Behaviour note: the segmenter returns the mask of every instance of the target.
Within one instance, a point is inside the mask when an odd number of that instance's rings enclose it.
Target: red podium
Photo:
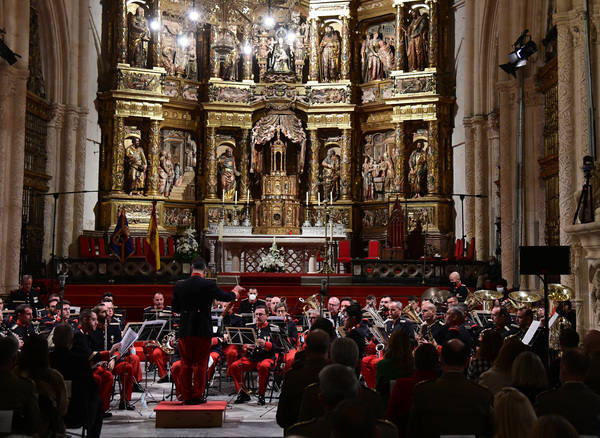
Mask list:
[[[154,410],[156,414],[156,428],[197,428],[222,427],[224,420],[227,401],[208,401],[207,403],[196,405],[183,405],[181,402],[163,401],[156,406]]]

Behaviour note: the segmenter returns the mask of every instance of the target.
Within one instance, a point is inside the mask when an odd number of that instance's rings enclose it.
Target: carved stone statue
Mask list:
[[[422,70],[426,68],[428,64],[428,52],[427,48],[428,42],[429,24],[427,14],[422,14],[416,9],[411,9],[410,14],[410,23],[406,32],[408,41],[407,48],[407,55],[410,70]]]
[[[384,188],[385,192],[389,192],[392,190],[393,186],[395,172],[394,171],[394,166],[393,162],[391,158],[386,151],[383,156],[383,159],[381,163],[379,168],[381,172],[384,179]]]
[[[364,200],[374,200],[374,186],[373,173],[374,167],[370,156],[367,155],[362,165],[363,189],[363,196]]]
[[[364,41],[365,47],[364,46],[365,53],[366,67],[363,78],[364,82],[376,80],[384,78],[384,66],[382,58],[378,52],[380,44],[382,40],[378,34],[369,33]]]
[[[150,34],[148,25],[144,15],[144,9],[141,7],[137,7],[135,15],[129,12],[128,17],[128,61],[131,66],[145,68],[147,64],[148,54],[148,45],[150,38]]]
[[[184,171],[194,171],[196,164],[197,145],[195,141],[189,133],[186,140],[185,155]]]
[[[218,165],[221,181],[221,186],[226,200],[230,200],[234,198],[234,194],[236,189],[236,176],[241,176],[240,172],[237,171],[235,161],[231,149],[226,149],[226,151],[221,154],[218,160]]]
[[[408,177],[410,186],[411,196],[414,197],[419,197],[424,196],[427,192],[427,168],[426,149],[423,140],[418,140],[416,144],[416,149],[411,154],[409,158],[409,173]]]
[[[289,45],[285,43],[283,37],[280,35],[274,45],[268,56],[267,65],[267,72],[286,73],[295,71],[294,54]]]
[[[127,177],[128,185],[130,194],[140,194],[144,192],[145,177],[147,166],[147,162],[144,151],[139,142],[139,138],[134,138],[132,142],[126,151]]]
[[[322,170],[324,193],[324,199],[331,201],[330,196],[332,193],[334,202],[339,198],[340,176],[340,157],[336,154],[334,149],[331,148],[322,162],[323,172]]]
[[[328,25],[320,43],[321,57],[321,79],[326,82],[339,80],[339,64],[341,40],[339,32],[335,31],[331,25]]]
[[[171,158],[170,152],[161,151],[159,159],[159,193],[165,196],[169,196],[173,186],[174,172],[173,164]]]

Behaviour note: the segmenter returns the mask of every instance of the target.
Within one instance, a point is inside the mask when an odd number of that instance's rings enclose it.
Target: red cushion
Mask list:
[[[171,237],[169,237],[167,241],[168,245],[168,249],[167,256],[172,257],[174,256],[174,239]]]
[[[80,253],[80,257],[91,257],[90,244],[88,237],[86,236],[80,235],[79,238]]]
[[[107,255],[105,249],[105,244],[104,239],[105,238],[102,237],[98,238],[98,243],[99,257],[107,257]]]
[[[380,247],[379,241],[375,240],[370,240],[369,242],[368,253],[368,257],[365,258],[368,259],[378,259],[379,257],[379,245]]]

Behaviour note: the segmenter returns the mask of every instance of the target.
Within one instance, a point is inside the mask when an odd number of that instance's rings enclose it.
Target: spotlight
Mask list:
[[[537,47],[534,41],[532,41],[527,28],[513,44],[514,51],[508,54],[509,62],[500,66],[506,73],[511,74],[516,77],[516,71],[527,64],[527,59],[532,55],[537,52]]]
[[[188,17],[191,21],[198,21],[200,16],[199,12],[196,10],[194,9],[189,12]]]
[[[267,28],[272,28],[275,24],[275,19],[270,15],[269,15],[264,18],[264,26]]]
[[[21,58],[21,56],[12,51],[4,42],[4,38],[2,36],[0,39],[0,57],[6,60],[9,65],[13,65],[17,62],[17,58]],[[0,29],[0,36],[6,33],[4,29]]]
[[[250,55],[252,52],[252,48],[247,42],[242,48],[243,54],[248,55]]]
[[[149,24],[151,30],[154,31],[159,31],[160,29],[160,23],[158,19],[155,18],[151,20]]]
[[[189,41],[188,37],[184,34],[180,35],[179,35],[177,39],[177,43],[180,47],[185,48],[189,45]]]
[[[295,32],[291,31],[289,32],[288,32],[286,37],[287,39],[288,44],[293,45],[293,44],[295,41],[297,36]]]

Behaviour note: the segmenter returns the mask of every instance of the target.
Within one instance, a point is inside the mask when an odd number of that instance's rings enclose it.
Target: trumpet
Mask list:
[[[377,357],[380,358],[382,353],[380,353],[384,350],[385,346],[381,343],[376,345],[376,349]]]

